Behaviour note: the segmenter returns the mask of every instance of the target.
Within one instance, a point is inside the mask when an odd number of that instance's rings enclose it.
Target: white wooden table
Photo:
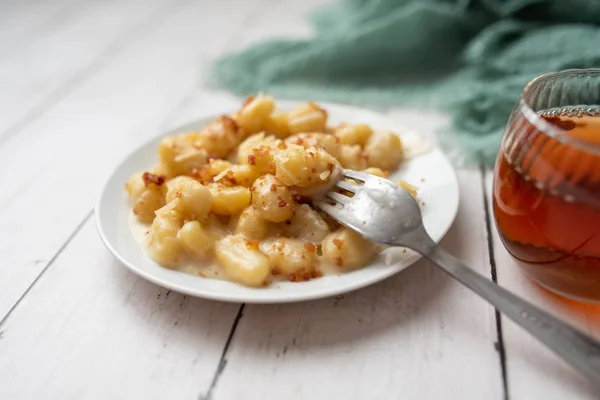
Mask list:
[[[318,0],[136,0],[1,0],[0,13],[0,399],[423,399],[593,399],[600,393],[562,361],[466,289],[424,261],[375,286],[334,298],[290,305],[262,306],[218,303],[181,295],[151,284],[124,269],[104,248],[96,232],[92,209],[101,184],[115,164],[140,143],[162,131],[198,117],[236,107],[240,99],[204,88],[201,77],[214,57],[271,35],[306,35],[305,13],[322,2]],[[489,169],[458,167],[462,202],[456,223],[441,244],[481,273],[600,339],[600,308],[567,302],[544,292],[522,276],[498,240],[489,213],[491,177]],[[391,113],[430,137],[445,121],[438,113],[404,110]]]

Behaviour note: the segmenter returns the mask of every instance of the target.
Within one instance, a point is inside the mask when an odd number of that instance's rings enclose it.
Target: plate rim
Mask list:
[[[369,286],[386,279],[413,265],[423,257],[421,254],[414,252],[403,261],[408,264],[400,269],[391,269],[382,273],[341,286],[333,286],[325,292],[319,293],[285,292],[284,288],[281,292],[287,294],[275,298],[268,296],[258,297],[250,299],[240,294],[223,293],[210,290],[201,290],[184,286],[174,282],[167,281],[150,273],[130,262],[114,247],[106,234],[102,215],[102,206],[109,187],[117,174],[129,160],[131,156],[152,143],[167,135],[183,132],[194,126],[223,114],[222,113],[202,116],[158,133],[130,151],[118,162],[108,175],[101,187],[101,191],[94,205],[94,217],[97,231],[103,244],[117,260],[133,273],[159,286],[188,295],[205,299],[230,303],[265,304],[278,304],[308,301],[332,297],[340,294],[347,293]],[[437,146],[433,146],[429,152],[438,152],[451,168],[452,183],[456,190],[455,206],[453,210],[451,219],[436,242],[439,243],[447,234],[455,222],[460,204],[460,189],[455,168],[445,154]],[[394,118],[371,109],[330,102],[318,102],[325,107],[332,107],[371,113],[382,119],[397,123]],[[295,105],[300,101],[279,101],[277,105]],[[406,128],[399,122],[397,128],[415,132],[415,130]],[[245,288],[255,290],[259,293],[263,288]],[[222,281],[234,285],[240,285],[234,282]],[[178,273],[186,274],[181,271],[173,271]],[[198,279],[202,278],[187,274]]]

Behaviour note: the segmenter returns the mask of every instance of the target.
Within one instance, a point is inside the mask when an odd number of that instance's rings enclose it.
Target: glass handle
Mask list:
[[[586,376],[596,383],[600,383],[600,343],[533,305],[518,297],[467,267],[449,253],[435,245],[429,247],[422,254],[470,289],[486,300],[499,311],[511,319],[541,341]]]

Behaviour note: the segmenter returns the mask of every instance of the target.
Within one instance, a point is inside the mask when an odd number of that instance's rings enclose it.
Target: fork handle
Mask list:
[[[596,383],[600,383],[600,343],[533,305],[520,298],[462,264],[459,260],[438,246],[430,245],[422,254],[470,289],[486,300],[498,310],[544,343],[578,370]]]

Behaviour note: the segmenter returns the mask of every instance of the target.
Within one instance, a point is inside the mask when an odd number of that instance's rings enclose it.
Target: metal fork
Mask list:
[[[418,252],[487,301],[497,309],[541,341],[594,382],[600,383],[600,343],[501,287],[467,267],[435,243],[427,233],[423,225],[420,209],[416,201],[408,192],[389,180],[364,173],[350,170],[344,170],[342,179],[338,181],[334,189],[315,201],[314,205],[325,212],[345,226],[359,233],[371,241],[387,245],[406,247]]]

